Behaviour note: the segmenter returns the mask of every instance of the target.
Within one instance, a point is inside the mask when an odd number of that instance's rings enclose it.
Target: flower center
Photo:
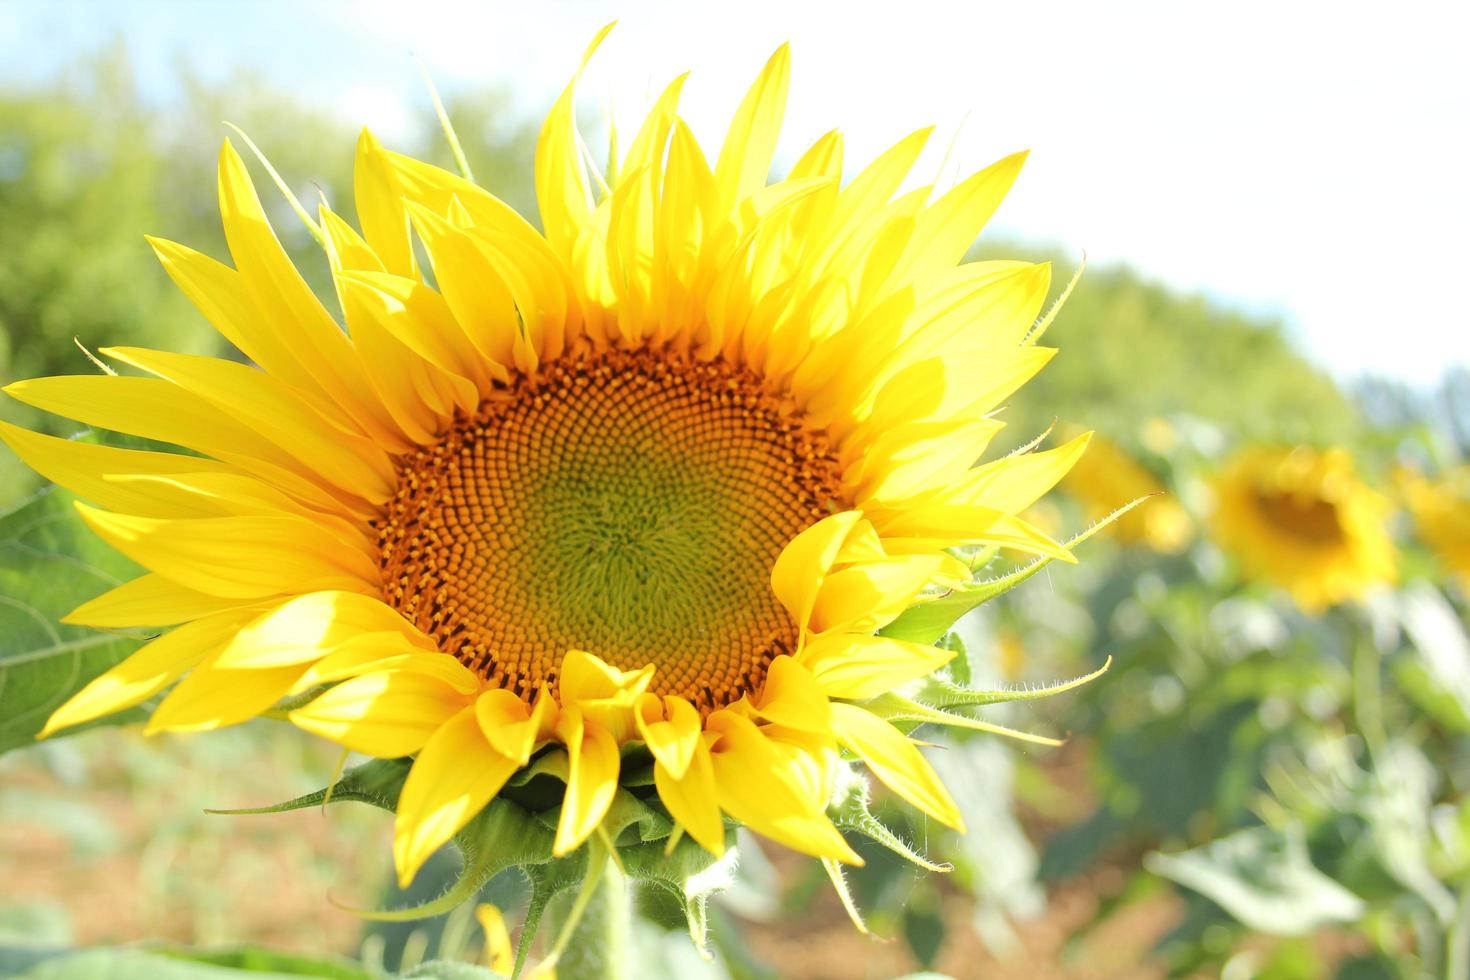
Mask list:
[[[1339,543],[1344,537],[1336,504],[1319,497],[1257,490],[1257,505],[1268,520],[1283,531],[1311,544],[1329,545]]]
[[[568,649],[583,649],[624,670],[656,665],[651,691],[684,697],[708,712],[760,687],[770,660],[794,647],[797,629],[769,586],[770,571],[789,539],[830,512],[839,494],[839,469],[829,442],[747,370],[656,350],[594,354],[557,361],[488,395],[475,418],[460,418],[436,443],[399,458],[399,488],[377,525],[385,596],[403,615],[486,680],[531,701],[543,682],[553,684]]]

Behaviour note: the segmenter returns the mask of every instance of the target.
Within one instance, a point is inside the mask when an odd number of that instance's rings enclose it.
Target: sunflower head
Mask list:
[[[1354,472],[1351,456],[1340,447],[1322,451],[1309,448],[1252,447],[1240,452],[1226,464],[1214,481],[1216,501],[1214,528],[1220,542],[1248,575],[1286,589],[1303,609],[1313,613],[1344,600],[1362,597],[1372,588],[1396,578],[1396,554],[1386,524],[1391,509],[1386,499],[1363,483]]]
[[[1418,536],[1437,556],[1444,567],[1464,584],[1470,584],[1470,467],[1462,466],[1433,479],[1407,470],[1397,474],[1398,487],[1413,519]]]
[[[308,288],[277,242],[241,157],[227,141],[219,158],[219,195],[231,265],[167,240],[152,242],[167,272],[248,363],[124,347],[105,350],[123,373],[20,381],[6,389],[17,399],[86,423],[184,447],[187,453],[128,450],[59,440],[7,426],[3,437],[37,470],[87,499],[82,517],[148,573],[83,605],[69,619],[98,627],[174,627],[56,708],[48,733],[162,694],[150,731],[201,731],[241,722],[290,697],[294,724],[385,762],[348,780],[349,793],[397,810],[394,856],[403,882],[451,837],[483,857],[533,864],[575,859],[589,840],[628,849],[627,864],[667,875],[670,866],[639,847],[720,856],[736,823],[826,861],[860,862],[829,811],[854,759],[928,816],[958,829],[962,815],[906,731],[919,721],[986,727],[905,695],[955,654],[881,632],[908,608],[969,581],[966,552],[996,549],[1072,561],[1069,551],[1018,517],[1072,468],[1088,439],[975,465],[1000,427],[992,412],[1052,356],[1034,341],[1050,278],[1046,264],[961,261],[1017,175],[1023,156],[1011,156],[947,189],[902,190],[929,131],[913,133],[844,182],[842,137],[830,133],[800,155],[783,180],[768,182],[789,76],[784,47],[761,71],[712,161],[677,113],[682,78],[662,93],[611,174],[590,173],[574,122],[574,79],[551,110],[536,149],[541,231],[472,181],[387,150],[366,132],[357,145],[354,227],[324,205],[311,226],[324,245],[342,323]]]

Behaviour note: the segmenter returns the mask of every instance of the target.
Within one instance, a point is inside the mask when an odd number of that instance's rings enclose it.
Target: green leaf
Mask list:
[[[945,923],[938,910],[926,903],[917,905],[911,904],[905,906],[902,922],[902,932],[907,945],[922,965],[929,966],[933,964],[946,938]]]
[[[178,959],[254,974],[283,974],[298,977],[322,978],[326,980],[371,980],[371,976],[360,965],[344,959],[280,951],[252,946],[244,946],[204,950],[170,946],[156,949],[159,954]]]
[[[46,959],[19,976],[24,980],[241,980],[248,977],[252,980],[282,980],[305,977],[331,977],[346,980],[368,980],[370,975],[364,971],[336,964],[331,965],[337,972],[319,972],[326,962],[303,957],[260,952],[262,959],[254,961],[243,961],[238,965],[224,965],[181,957],[171,952],[136,949],[112,949],[105,948],[73,952]]]
[[[1262,826],[1237,832],[1192,850],[1170,855],[1151,853],[1143,861],[1147,870],[1203,894],[1248,928],[1273,935],[1300,936],[1326,925],[1355,922],[1366,912],[1365,902],[1320,871],[1311,863],[1299,825],[1280,830]]]
[[[0,752],[31,744],[51,713],[84,685],[129,655],[141,643],[141,637],[60,624],[59,619],[81,603],[139,574],[141,570],[90,532],[75,513],[72,495],[53,487],[0,518]],[[125,723],[143,719],[145,710],[137,708],[64,731],[66,735],[96,725]]]
[[[441,960],[426,962],[406,973],[400,975],[403,980],[504,980],[503,975],[484,967],[471,964]]]

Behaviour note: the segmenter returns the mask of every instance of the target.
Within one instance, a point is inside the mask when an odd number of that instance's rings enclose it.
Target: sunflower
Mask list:
[[[1119,508],[1145,496],[1152,499],[1120,516],[1114,524],[1116,536],[1128,543],[1142,544],[1160,553],[1175,554],[1187,547],[1194,534],[1193,521],[1174,497],[1168,496],[1162,483],[1136,460],[1111,441],[1094,436],[1086,452],[1064,479],[1062,487],[1081,502],[1090,521],[1103,520]]]
[[[118,346],[101,353],[135,373],[31,379],[5,389],[21,401],[90,425],[183,447],[189,454],[86,445],[6,426],[3,437],[33,468],[90,501],[77,506],[88,526],[148,572],[78,607],[66,621],[104,628],[173,626],[83,689],[52,714],[46,734],[163,695],[147,731],[202,731],[245,721],[289,697],[294,724],[372,757],[415,757],[397,804],[393,855],[404,882],[533,759],[556,753],[565,780],[552,853],[570,854],[597,831],[618,788],[626,752],[651,758],[656,794],[677,827],[714,855],[726,848],[726,818],[811,856],[861,863],[825,812],[843,750],[925,814],[958,829],[962,816],[913,741],[867,702],[941,667],[954,653],[877,634],[906,608],[969,575],[952,548],[995,547],[1071,561],[1069,551],[1017,517],[1071,468],[1087,440],[974,465],[1002,424],[989,414],[1055,353],[1034,343],[1050,274],[1046,264],[960,261],[1018,174],[1024,155],[1010,156],[944,191],[900,191],[929,132],[907,136],[843,185],[841,135],[819,138],[777,183],[767,183],[788,86],[788,50],[779,49],[744,98],[712,165],[676,110],[683,77],[664,89],[612,174],[590,172],[573,118],[575,75],[548,115],[537,144],[535,178],[542,232],[473,181],[386,150],[366,131],[356,147],[356,229],[325,205],[310,226],[324,244],[345,331],[282,252],[239,154],[226,140],[218,164],[219,199],[232,267],[172,241],[150,240],[167,273],[250,363]]]
[[[1431,548],[1446,568],[1463,583],[1470,583],[1470,467],[1461,466],[1433,480],[1416,473],[1405,471],[1399,475],[1398,483],[1413,519],[1419,538]]]
[[[1304,610],[1314,613],[1343,600],[1362,596],[1375,586],[1396,578],[1396,553],[1385,524],[1391,510],[1386,499],[1356,478],[1349,453],[1339,448],[1318,451],[1308,448],[1252,447],[1238,453],[1217,477],[1214,525],[1221,544],[1231,552],[1248,575],[1284,587]]]

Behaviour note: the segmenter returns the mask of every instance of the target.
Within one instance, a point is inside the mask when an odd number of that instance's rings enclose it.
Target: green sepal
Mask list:
[[[1017,730],[1002,725],[951,713],[913,700],[893,692],[889,692],[863,703],[863,707],[875,715],[897,725],[900,729],[909,732],[923,724],[935,724],[943,726],[967,729],[1055,747],[1064,744],[1059,740]]]
[[[857,833],[887,849],[920,868],[931,872],[946,873],[954,869],[949,863],[935,863],[920,854],[877,818],[870,809],[869,783],[866,777],[851,767],[846,767],[849,777],[840,792],[840,800],[828,809],[828,815],[839,830]]]
[[[936,644],[960,618],[976,607],[1016,587],[1036,574],[1055,559],[1044,556],[1026,565],[999,576],[970,583],[933,598],[927,599],[907,609],[879,632],[883,635],[915,643]],[[1067,541],[1063,546],[1069,550],[1084,542],[1149,498],[1140,497],[1119,508]]]
[[[444,914],[470,899],[495,875],[514,866],[528,877],[533,890],[517,955],[523,961],[548,903],[561,891],[578,886],[587,875],[588,847],[558,858],[552,853],[559,808],[530,809],[524,803],[538,777],[566,781],[566,752],[555,748],[541,753],[509,779],[505,789],[451,839],[464,858],[460,876],[440,897],[418,906],[387,910],[351,910],[372,921],[410,921]],[[730,884],[735,860],[733,829],[727,831],[726,857],[717,859],[686,836],[668,845],[675,825],[663,810],[620,785],[600,829],[615,846],[618,863],[630,878],[669,893],[679,903],[696,946],[704,952],[707,941],[707,898]],[[346,801],[363,802],[393,813],[412,760],[376,759],[347,770],[334,785],[275,805],[208,812],[233,815],[279,813]]]
[[[408,758],[393,759],[375,759],[345,771],[333,785],[278,804],[260,807],[228,809],[206,809],[207,813],[222,815],[248,815],[280,813],[323,805],[328,802],[354,801],[367,803],[389,811],[395,810],[398,795],[412,762]]]
[[[973,690],[962,687],[940,677],[932,675],[924,680],[915,695],[925,704],[941,710],[965,706],[980,706],[1019,701],[1035,700],[1067,692],[1098,678],[1110,668],[1112,661],[1110,656],[1103,665],[1093,672],[1065,681],[1029,688],[986,690]]]

